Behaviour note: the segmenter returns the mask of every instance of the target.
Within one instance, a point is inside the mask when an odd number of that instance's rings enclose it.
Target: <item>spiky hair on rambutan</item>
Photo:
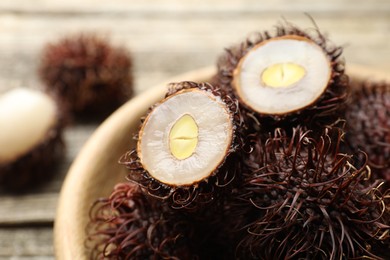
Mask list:
[[[88,238],[86,242],[86,246],[90,251],[90,259],[194,259],[196,256],[192,254],[188,238],[191,232],[191,225],[186,220],[179,215],[173,213],[171,209],[147,196],[140,190],[139,186],[131,183],[120,183],[115,186],[113,191],[109,197],[97,200],[90,210],[90,221],[87,227]]]
[[[348,130],[346,138],[351,147],[356,150],[361,150],[367,153],[368,157],[368,164],[371,168],[375,178],[382,178],[386,180],[388,188],[390,185],[390,83],[380,82],[369,82],[367,81],[356,87],[351,95],[346,112],[347,126]]]
[[[389,206],[390,202],[389,191],[383,193],[377,188],[382,184],[377,181],[373,183],[369,181],[370,169],[365,162],[359,162],[357,168],[353,157],[339,152],[342,141],[343,133],[341,129],[326,128],[320,138],[312,138],[312,132],[295,128],[291,138],[282,129],[276,129],[274,135],[265,142],[258,138],[259,145],[256,158],[248,157],[249,163],[245,163],[244,182],[236,191],[237,199],[230,205],[231,219],[240,219],[240,229],[236,229],[235,233],[239,240],[236,251],[238,256],[244,259],[337,259],[366,258],[381,259],[381,252],[373,250],[377,248],[388,248],[390,232]],[[253,160],[257,160],[259,164],[252,164]]]
[[[27,153],[17,160],[9,164],[5,165],[0,163],[0,186],[8,191],[17,192],[22,192],[35,187],[46,182],[53,177],[56,165],[65,154],[65,144],[63,140],[62,126],[58,125],[52,128],[47,135],[45,140],[31,151]]]
[[[39,74],[40,78],[44,84],[45,90],[56,95],[62,105],[74,116],[96,115],[99,113],[103,115],[107,115],[120,105],[129,99],[133,92],[133,81],[131,72],[132,64],[131,57],[125,49],[112,46],[107,40],[92,33],[85,33],[66,36],[56,42],[47,44],[44,48],[39,67]]]
[[[237,101],[226,94],[221,90],[207,83],[182,82],[171,84],[165,99],[153,106],[142,123],[138,138],[137,148],[126,153],[119,161],[129,169],[128,179],[141,185],[148,194],[168,202],[171,207],[192,210],[196,210],[200,207],[213,201],[221,194],[228,191],[238,177],[238,170],[240,166],[240,153],[244,143],[244,138],[241,131],[245,128]]]
[[[217,64],[217,75],[212,79],[223,89],[232,93],[239,99],[240,103],[245,110],[243,114],[258,120],[252,120],[253,124],[265,122],[269,124],[288,120],[289,124],[322,124],[337,120],[340,112],[344,109],[348,91],[349,80],[344,71],[344,60],[342,56],[342,47],[334,46],[318,28],[303,30],[287,22],[286,24],[278,25],[274,34],[267,31],[254,34],[240,44],[227,49],[220,57]]]

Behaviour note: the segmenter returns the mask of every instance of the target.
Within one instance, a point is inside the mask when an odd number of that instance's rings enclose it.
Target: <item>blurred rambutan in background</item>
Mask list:
[[[66,110],[70,113],[71,117],[88,116],[93,115],[106,116],[130,98],[133,93],[133,80],[131,72],[132,62],[129,54],[125,49],[112,46],[107,40],[94,34],[81,34],[67,36],[56,42],[47,44],[44,49],[42,55],[39,68],[39,75],[44,85],[46,91],[55,95]]]

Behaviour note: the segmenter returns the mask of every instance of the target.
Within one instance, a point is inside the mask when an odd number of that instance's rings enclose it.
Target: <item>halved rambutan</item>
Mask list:
[[[222,91],[207,83],[181,82],[172,85],[167,97],[152,108],[144,120],[139,133],[137,148],[125,154],[120,161],[129,169],[129,179],[138,183],[151,195],[168,200],[172,207],[189,208],[212,201],[216,198],[217,194],[221,191],[236,178],[239,160],[235,160],[242,146],[242,137],[239,133],[243,128],[243,124],[238,107],[238,102],[227,95]]]
[[[318,120],[333,121],[338,117],[337,112],[344,107],[348,89],[348,78],[344,72],[344,62],[341,57],[342,48],[331,45],[322,33],[318,30],[302,30],[290,24],[284,26],[278,26],[274,35],[268,32],[258,33],[237,46],[227,49],[218,62],[218,71],[215,79],[220,87],[227,91],[233,92],[246,110],[246,114],[256,117],[260,122],[265,119],[272,119],[273,122],[288,118],[290,122],[311,123]]]

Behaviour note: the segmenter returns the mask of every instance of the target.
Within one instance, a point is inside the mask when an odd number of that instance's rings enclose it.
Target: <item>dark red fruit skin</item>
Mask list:
[[[135,149],[128,152],[120,158],[120,163],[126,166],[129,171],[128,178],[131,181],[141,185],[143,189],[146,193],[167,203],[173,208],[178,209],[183,209],[189,211],[196,211],[205,206],[213,203],[225,194],[230,192],[231,188],[237,183],[240,177],[239,171],[241,164],[241,153],[245,144],[243,132],[246,127],[240,112],[238,101],[225,94],[222,90],[207,83],[183,82],[172,83],[166,97],[168,97],[180,91],[188,89],[198,89],[206,91],[222,100],[230,111],[232,117],[233,131],[232,143],[227,151],[225,159],[214,171],[208,178],[192,185],[184,186],[173,186],[162,183],[155,179],[144,169]]]
[[[105,40],[93,34],[81,34],[62,38],[57,42],[47,44],[44,49],[41,58],[39,69],[39,75],[44,85],[46,91],[56,96],[64,108],[69,112],[71,116],[81,117],[92,116],[98,117],[107,115],[130,98],[133,92],[133,81],[131,72],[132,66],[131,56],[124,49],[113,47]]]
[[[109,197],[97,200],[90,210],[90,221],[87,228],[88,239],[86,245],[91,254],[90,259],[170,259],[174,260],[183,259],[198,259],[198,256],[192,252],[192,244],[188,241],[192,234],[192,224],[186,218],[162,204],[158,201],[146,196],[141,191],[140,186],[130,183],[120,183],[115,186],[113,191]]]
[[[239,44],[225,50],[218,60],[217,65],[217,73],[212,79],[215,84],[240,100],[240,103],[243,109],[242,114],[250,127],[251,125],[255,130],[270,131],[278,127],[306,125],[312,129],[326,125],[334,122],[343,114],[349,90],[349,80],[344,68],[344,60],[342,57],[342,47],[333,46],[323,34],[318,29],[302,30],[293,25],[289,24],[277,26],[275,32],[271,33],[267,31],[260,33],[256,33],[246,40]],[[324,93],[312,104],[297,111],[292,111],[283,115],[270,115],[260,114],[253,111],[240,99],[232,84],[233,78],[233,73],[240,61],[252,48],[258,44],[273,38],[290,35],[292,35],[304,37],[311,40],[321,47],[327,55],[331,64],[332,73],[330,81]]]
[[[365,162],[358,162],[359,167],[355,167],[355,157],[339,152],[344,134],[342,130],[326,128],[320,138],[314,138],[311,132],[295,128],[291,137],[279,128],[266,141],[261,137],[251,136],[253,152],[248,156],[243,170],[244,182],[235,191],[235,195],[226,209],[228,218],[225,232],[227,236],[235,238],[235,250],[237,259],[329,259],[369,257],[373,259],[386,259],[386,250],[390,245],[390,189],[382,193],[378,188],[380,181],[373,182],[369,180],[369,168]]]
[[[368,164],[371,168],[374,178],[380,179],[384,179],[387,187],[390,187],[390,84],[383,82],[364,82],[357,85],[351,95],[346,112],[347,132],[347,140],[354,151],[360,150],[366,152],[369,160]]]
[[[27,153],[11,162],[4,164],[0,164],[0,187],[8,192],[24,193],[25,192],[30,191],[53,177],[56,171],[55,167],[59,160],[64,156],[65,150],[65,144],[63,140],[63,126],[64,128],[62,117],[58,113],[57,118],[58,122],[45,135],[44,140]]]

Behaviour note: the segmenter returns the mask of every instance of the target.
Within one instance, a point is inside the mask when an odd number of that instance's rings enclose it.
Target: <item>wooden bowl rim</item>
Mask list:
[[[115,129],[124,121],[136,120],[131,115],[137,110],[145,111],[148,107],[156,102],[163,97],[167,89],[167,83],[187,80],[188,81],[206,81],[214,75],[216,70],[215,67],[207,67],[176,76],[153,87],[137,96],[123,105],[101,124],[90,137],[77,156],[70,168],[63,184],[57,206],[57,210],[54,227],[54,244],[56,259],[87,259],[84,243],[86,237],[85,230],[86,221],[89,209],[82,208],[83,202],[88,196],[88,190],[84,189],[84,184],[93,179],[96,172],[90,171],[87,163],[88,159],[94,158],[94,154],[100,147],[108,144],[110,139],[115,135]],[[384,80],[390,82],[390,76],[382,71],[358,65],[349,65],[347,68],[347,74],[355,81],[371,80],[378,81]]]

